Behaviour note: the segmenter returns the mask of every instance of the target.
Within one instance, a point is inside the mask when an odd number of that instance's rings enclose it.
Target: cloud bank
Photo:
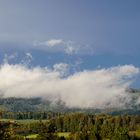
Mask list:
[[[90,107],[95,108],[125,107],[132,100],[132,96],[125,91],[133,81],[135,76],[139,73],[139,69],[132,65],[126,65],[113,67],[105,69],[101,69],[88,71],[75,72],[74,74],[65,76],[68,71],[68,65],[61,63],[53,66],[52,69],[37,67],[29,68],[25,65],[19,64],[11,65],[13,64],[5,64],[1,65],[0,70],[0,91],[3,97],[41,97],[47,100],[51,100],[52,102],[57,100],[61,100],[69,107],[75,107],[86,108]]]

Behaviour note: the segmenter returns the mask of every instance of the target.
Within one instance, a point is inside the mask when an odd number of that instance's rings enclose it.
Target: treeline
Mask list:
[[[49,119],[60,115],[61,114],[63,113],[57,113],[49,111],[47,112],[40,112],[36,111],[34,112],[2,112],[0,113],[0,117],[3,119],[13,119],[18,120],[33,119],[37,120],[44,119],[42,120],[46,119]]]
[[[12,140],[13,138],[16,140],[20,139],[20,140],[24,139],[25,140],[25,136],[29,134],[38,134],[37,138],[32,138],[35,140],[106,140],[104,139],[111,140],[137,140],[139,139],[138,134],[140,134],[140,116],[136,116],[123,115],[119,116],[101,115],[88,115],[81,113],[70,113],[66,114],[58,114],[54,116],[50,116],[50,118],[46,120],[40,120],[36,122],[33,122],[20,124],[15,121],[16,122],[9,122],[8,126],[6,123],[4,130],[4,123],[0,121],[0,132],[2,132],[2,134],[0,134],[0,140],[4,140],[2,139],[6,134],[8,140]],[[69,132],[70,133],[69,137],[61,136],[56,135],[61,132],[65,133]]]
[[[133,135],[128,132],[134,132],[138,131],[140,126],[140,116],[126,116],[128,115],[120,116],[114,116],[101,115],[97,116],[93,115],[87,115],[80,113],[77,114],[70,114],[66,115],[51,119],[50,121],[45,124],[46,123],[42,123],[42,128],[43,132],[41,131],[40,135],[43,137],[47,137],[46,134],[57,132],[71,132],[71,134],[69,138],[67,139],[72,140],[100,140],[104,139],[115,140],[122,140],[139,139],[134,133]]]
[[[116,128],[117,127],[126,127],[131,131],[135,131],[137,127],[140,123],[140,116],[136,115],[135,116],[121,115],[117,116],[103,115],[88,115],[81,113],[72,113],[63,115],[50,119],[49,123],[50,122],[51,122],[55,125],[57,133],[58,132],[71,132],[80,131],[85,127],[89,128],[97,124],[99,124],[103,126],[110,126],[110,125]]]

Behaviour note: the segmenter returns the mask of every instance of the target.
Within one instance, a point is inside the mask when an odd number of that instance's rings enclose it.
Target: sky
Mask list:
[[[56,67],[61,70],[59,77],[71,78],[68,76],[71,76],[86,71],[94,71],[106,70],[118,67],[123,67],[139,69],[140,65],[140,1],[138,0],[100,0],[28,0],[0,0],[0,56],[1,72],[6,67],[20,66],[25,70],[33,70],[39,67],[42,69],[46,68],[50,71],[54,71]],[[140,88],[140,76],[138,72],[127,86],[131,87]],[[65,73],[65,67],[68,67],[67,73]],[[123,76],[118,80],[124,79],[124,75]],[[126,84],[129,81],[125,81]]]

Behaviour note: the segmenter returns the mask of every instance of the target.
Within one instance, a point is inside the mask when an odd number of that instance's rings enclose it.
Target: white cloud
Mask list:
[[[53,69],[55,72],[59,72],[62,77],[67,76],[69,73],[69,65],[65,63],[57,63],[59,64],[55,64],[53,67]]]
[[[10,60],[14,59],[19,55],[16,53],[14,53],[10,55],[6,54],[4,54],[4,58],[3,61],[4,63],[8,63]]]
[[[25,54],[28,58],[33,59],[33,57],[31,53],[28,52]]]
[[[63,45],[64,41],[63,43],[63,40],[59,39],[50,39],[52,40],[42,41],[34,41],[33,45],[36,46],[45,46],[52,47],[60,45]]]
[[[61,52],[65,53],[69,55],[76,54],[93,54],[93,48],[90,46],[86,45],[78,44],[74,42],[69,40],[70,41],[65,41],[61,39],[50,39],[52,40],[42,41],[35,41],[33,42],[33,46],[38,49],[42,49],[46,51],[57,52]]]
[[[33,57],[31,53],[28,52],[24,54],[26,55],[22,58],[21,63],[22,64],[28,66],[30,65],[33,59]]]
[[[65,102],[67,106],[72,107],[92,107],[96,108],[117,107],[125,107],[125,105],[130,103],[133,97],[124,90],[132,83],[133,77],[139,73],[139,69],[131,65],[118,66],[105,69],[77,72],[74,74],[66,77],[62,77],[62,72],[64,75],[66,70],[69,65],[61,63],[62,64],[57,64],[53,66],[53,69],[43,68],[38,67],[30,68],[24,66],[19,64],[14,65],[6,64],[2,65],[0,69],[0,80],[1,78],[0,86],[0,90],[4,97],[16,96],[21,97],[36,97],[40,96],[47,99],[53,100],[60,99]]]
[[[59,39],[54,39],[46,41],[46,45],[51,47],[63,44],[64,43],[63,40]]]

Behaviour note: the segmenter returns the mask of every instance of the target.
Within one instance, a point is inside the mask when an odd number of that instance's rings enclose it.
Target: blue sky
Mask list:
[[[120,65],[127,65],[131,64],[137,67],[140,67],[140,5],[140,1],[138,0],[76,0],[11,0],[1,0],[0,3],[0,63],[2,63],[5,55],[6,54],[10,56],[16,53],[16,58],[9,59],[9,63],[19,63],[23,58],[26,53],[30,53],[33,58],[31,63],[34,67],[39,65],[43,67],[53,65],[57,63],[65,63],[69,64],[73,66],[73,72],[76,68],[77,71],[86,69],[91,70],[99,68],[107,68]],[[138,81],[134,86],[139,87]]]

